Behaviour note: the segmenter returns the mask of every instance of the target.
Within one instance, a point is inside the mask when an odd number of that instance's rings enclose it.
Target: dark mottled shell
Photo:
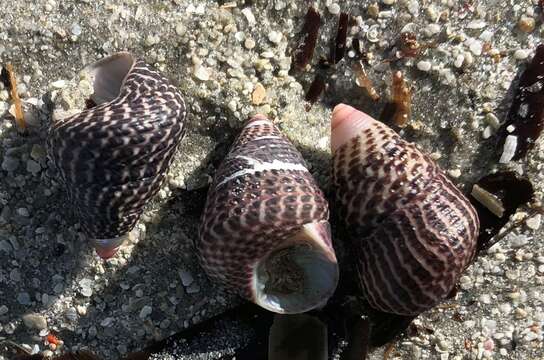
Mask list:
[[[401,139],[398,134],[380,122],[367,118],[367,124],[334,152],[334,182],[338,203],[351,236],[352,245],[357,253],[359,270],[363,288],[371,305],[381,311],[403,315],[416,315],[436,305],[450,293],[461,274],[473,257],[479,226],[477,215],[470,203],[429,157],[423,154],[413,145]]]
[[[287,239],[299,231],[304,224],[316,222],[324,224],[322,237],[334,258],[327,219],[329,215],[327,202],[307,168],[302,156],[271,122],[263,117],[259,116],[250,121],[244,128],[219,168],[211,185],[201,223],[199,239],[196,244],[202,264],[209,276],[255,302],[253,285],[255,268],[259,262],[274,250],[282,246]]]
[[[183,122],[186,115],[184,102],[178,90],[165,78],[142,61],[134,59],[114,100],[101,103],[70,117],[53,122],[50,127],[48,138],[48,152],[59,173],[85,234],[94,239],[107,239],[119,237],[132,229],[139,218],[147,201],[158,191],[184,132]],[[99,68],[124,57],[132,57],[124,52],[98,62],[94,67]]]

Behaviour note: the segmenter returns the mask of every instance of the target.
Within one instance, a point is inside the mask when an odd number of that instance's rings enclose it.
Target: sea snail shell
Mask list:
[[[307,311],[325,304],[334,291],[338,281],[338,266],[330,235],[328,203],[307,168],[301,155],[270,121],[259,114],[246,124],[224,161],[218,169],[209,191],[202,219],[197,249],[203,266],[209,276],[264,308],[277,313],[298,313]]]
[[[371,306],[381,311],[402,315],[416,315],[434,306],[446,298],[473,257],[479,228],[479,223],[476,212],[469,202],[429,157],[423,154],[413,145],[403,140],[392,129],[349,106],[341,104],[333,110],[331,144],[333,155],[333,175],[337,201],[351,237],[351,245],[357,254],[359,274],[363,289]]]
[[[80,221],[83,232],[91,239],[98,254],[104,259],[114,255],[118,248],[134,227],[140,216],[146,203],[159,189],[185,130],[183,124],[186,113],[185,104],[179,92],[162,76],[142,61],[135,59],[130,53],[117,53],[98,62],[86,69],[93,87],[91,99],[96,106],[65,118],[53,119],[48,136],[48,153],[60,175],[61,182],[65,187],[76,215]]]

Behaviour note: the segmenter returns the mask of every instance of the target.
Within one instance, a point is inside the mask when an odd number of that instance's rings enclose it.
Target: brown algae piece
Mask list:
[[[318,11],[314,7],[310,7],[305,17],[305,22],[302,29],[299,43],[293,54],[293,62],[296,68],[300,70],[303,70],[311,60],[313,56],[317,41],[319,30],[321,23],[321,17]]]
[[[9,63],[4,67],[7,72],[7,77],[9,82],[10,94],[12,100],[15,107],[15,119],[19,129],[24,132],[26,129],[26,124],[24,120],[24,113],[22,107],[22,103],[18,95],[17,90],[17,85],[16,76],[12,65],[13,64]]]
[[[411,91],[403,76],[402,72],[398,71],[393,74],[392,81],[392,101],[395,105],[395,111],[393,115],[393,120],[396,125],[400,127],[404,127],[410,119],[411,115]]]
[[[335,42],[334,53],[331,57],[331,61],[335,64],[341,61],[344,57],[346,48],[347,32],[348,28],[349,16],[347,13],[341,13],[340,15],[338,28],[336,37]]]
[[[356,77],[356,84],[360,87],[366,90],[367,94],[371,97],[373,101],[379,101],[380,97],[373,85],[372,81],[369,78],[366,72],[362,63],[357,61],[352,67]]]
[[[324,79],[321,75],[317,74],[312,82],[308,91],[306,94],[305,99],[309,104],[310,105],[306,106],[306,111],[310,110],[312,105],[316,102],[320,95],[322,94],[326,87],[326,83]]]

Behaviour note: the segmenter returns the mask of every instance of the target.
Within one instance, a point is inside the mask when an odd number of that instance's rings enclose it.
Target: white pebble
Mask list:
[[[536,215],[528,219],[526,222],[527,227],[528,227],[533,230],[536,230],[540,228],[541,222],[541,215],[539,214]]]
[[[454,66],[457,68],[461,68],[465,59],[465,58],[463,54],[459,54],[456,58],[454,62]]]
[[[522,60],[526,59],[529,55],[529,50],[523,49],[519,49],[514,52],[514,58],[518,60]]]
[[[382,0],[382,3],[386,5],[392,5],[396,3],[398,1],[394,0]]]
[[[256,23],[256,20],[254,15],[249,7],[247,7],[241,10],[242,14],[246,17],[246,21],[247,20],[249,25],[252,26]]]
[[[490,304],[491,302],[491,298],[489,294],[482,294],[479,299],[483,304]]]
[[[328,6],[328,10],[331,14],[335,15],[340,13],[340,7],[338,3],[333,3]]]
[[[268,35],[268,37],[269,41],[275,44],[279,44],[281,41],[283,36],[282,33],[281,33],[277,31],[271,31]]]
[[[421,71],[426,72],[430,71],[432,66],[431,62],[427,61],[419,61],[417,64],[417,68]]]
[[[64,80],[58,80],[56,81],[51,83],[51,87],[53,87],[55,89],[61,89],[65,87],[66,85],[66,81]]]
[[[197,65],[194,69],[193,74],[196,78],[202,81],[206,81],[209,80],[210,76],[208,69],[201,65]]]
[[[482,54],[482,44],[480,41],[476,40],[474,40],[470,45],[469,49],[474,55],[479,56]]]
[[[509,135],[506,138],[503,150],[503,152],[500,159],[499,160],[500,163],[507,163],[511,161],[515,154],[517,147],[517,136]]]

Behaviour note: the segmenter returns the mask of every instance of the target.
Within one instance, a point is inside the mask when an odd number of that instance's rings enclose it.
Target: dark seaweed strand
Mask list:
[[[537,47],[535,55],[531,62],[521,76],[519,84],[506,122],[504,123],[499,131],[499,145],[501,154],[507,135],[517,136],[517,145],[515,154],[512,160],[518,160],[524,157],[528,150],[532,148],[539,137],[544,127],[544,43]],[[507,129],[511,125],[515,128],[511,133]]]
[[[468,201],[432,160],[420,152],[415,146],[404,141],[395,132],[379,122],[375,122],[337,150],[334,157],[334,181],[338,198],[347,226],[353,235],[352,244],[358,255],[361,280],[370,304],[378,310],[401,315],[416,315],[434,306],[446,298],[473,256],[478,232],[478,219],[475,211]]]
[[[196,245],[204,268],[209,275],[232,289],[238,289],[242,296],[251,298],[250,286],[253,268],[257,261],[288,237],[298,231],[302,225],[318,221],[326,222],[329,216],[327,202],[308,170],[301,155],[296,149],[269,120],[255,119],[244,128],[217,172],[210,188],[200,228],[200,235]]]
[[[321,18],[319,12],[314,8],[311,5],[306,14],[304,24],[300,34],[299,44],[293,53],[293,62],[296,68],[303,70],[311,60],[313,56],[317,41],[319,30],[321,23]]]
[[[178,90],[165,78],[142,61],[137,61],[127,77],[117,98],[52,124],[49,130],[48,151],[57,169],[85,233],[92,238],[114,238],[130,231],[135,225],[143,210],[143,206],[159,189],[185,131],[183,124],[186,114],[186,107]]]

